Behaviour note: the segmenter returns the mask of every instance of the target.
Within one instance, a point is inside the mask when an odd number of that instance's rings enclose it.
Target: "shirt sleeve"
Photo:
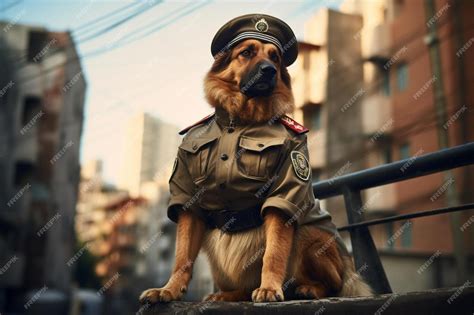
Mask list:
[[[316,210],[315,207],[319,208],[319,204],[315,199],[312,188],[311,169],[309,162],[306,136],[302,136],[295,140],[292,140],[287,150],[283,153],[285,156],[281,158],[282,161],[275,175],[276,179],[270,188],[265,201],[261,209],[262,217],[266,210],[272,207],[277,208],[284,212],[288,217],[288,224],[303,224],[306,220],[307,214]]]
[[[176,159],[174,163],[173,170],[169,181],[170,191],[170,200],[168,204],[168,209],[167,214],[170,220],[177,223],[179,212],[185,210],[194,210],[195,204],[193,201],[195,187],[185,162],[185,152],[181,149],[179,149]]]

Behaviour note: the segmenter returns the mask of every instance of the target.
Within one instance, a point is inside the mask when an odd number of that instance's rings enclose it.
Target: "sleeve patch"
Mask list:
[[[304,181],[308,181],[310,177],[311,173],[311,169],[308,160],[304,154],[298,151],[292,151],[290,154],[291,159],[292,163],[293,169],[297,177]]]

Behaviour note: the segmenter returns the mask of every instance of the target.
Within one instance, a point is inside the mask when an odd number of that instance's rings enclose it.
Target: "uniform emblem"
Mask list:
[[[269,27],[269,26],[265,19],[263,18],[259,20],[258,20],[255,25],[255,29],[260,32],[267,32]]]
[[[294,171],[298,178],[299,178],[304,181],[306,181],[309,179],[311,172],[310,166],[308,161],[304,154],[300,152],[296,151],[292,151],[290,154]]]

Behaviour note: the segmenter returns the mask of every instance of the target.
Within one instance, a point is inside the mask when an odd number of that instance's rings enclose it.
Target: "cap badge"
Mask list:
[[[255,25],[255,29],[260,32],[267,32],[269,27],[269,26],[265,19],[263,18],[259,20],[258,20]]]

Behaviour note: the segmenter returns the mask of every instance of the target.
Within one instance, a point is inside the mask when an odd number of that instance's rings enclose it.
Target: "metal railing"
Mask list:
[[[364,221],[364,216],[361,210],[363,207],[361,195],[362,190],[402,181],[468,165],[474,164],[474,142],[407,159],[360,171],[323,181],[313,184],[313,190],[316,198],[321,199],[342,195],[344,199],[349,226],[339,228],[340,231],[349,231],[353,250],[354,261],[357,269],[361,268],[364,264],[371,266],[364,277],[376,293],[391,293],[392,291],[370,232],[368,226],[407,219],[465,210],[474,208],[474,204],[470,204],[400,215],[374,220]]]

